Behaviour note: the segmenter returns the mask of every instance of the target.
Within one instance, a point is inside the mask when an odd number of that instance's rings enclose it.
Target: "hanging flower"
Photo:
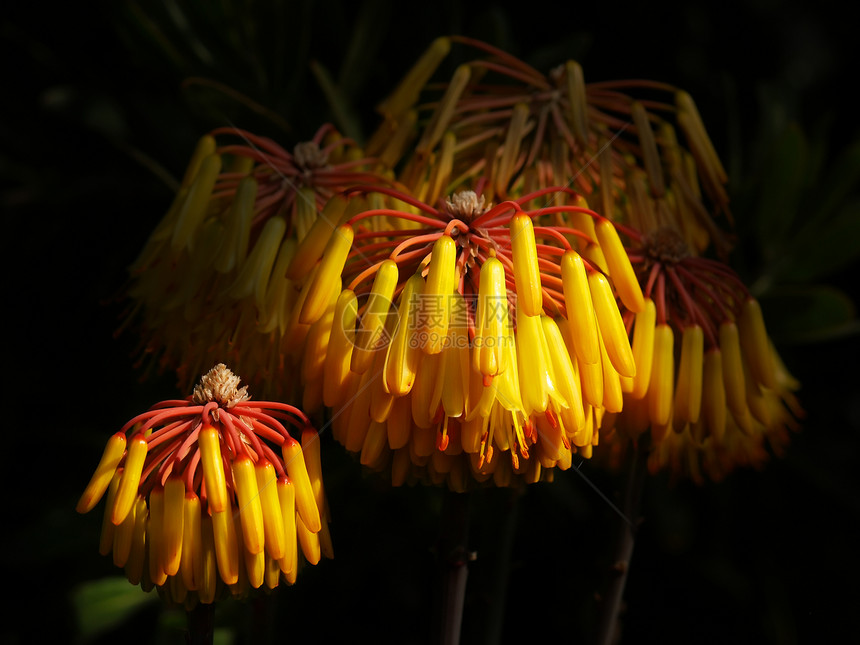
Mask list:
[[[648,210],[658,223],[668,212],[682,210],[690,213],[685,231],[689,243],[700,251],[712,241],[725,251],[725,243],[710,213],[728,213],[725,172],[689,93],[668,84],[647,80],[627,80],[586,83],[580,64],[569,60],[546,75],[504,51],[470,38],[454,36],[436,39],[391,95],[378,106],[384,120],[366,147],[369,153],[404,165],[397,178],[419,198],[434,204],[437,198],[469,182],[489,200],[501,201],[551,186],[568,184],[584,197],[591,209],[612,220],[623,221],[631,203],[649,202]],[[470,48],[483,56],[459,65],[447,82],[433,83],[431,78],[454,44]],[[645,222],[639,229],[652,230]]]
[[[675,471],[700,479],[703,463],[710,476],[719,480],[736,465],[758,465],[767,457],[766,442],[778,451],[787,441],[786,430],[798,428],[795,418],[804,414],[793,393],[800,385],[787,371],[768,336],[760,306],[736,274],[721,261],[695,256],[675,229],[666,227],[644,235],[630,229],[624,230],[635,243],[628,255],[641,283],[646,306],[639,313],[625,312],[628,328],[632,328],[632,349],[638,370],[635,377],[624,382],[625,403],[615,425],[626,436],[634,438],[649,429],[654,450],[650,462],[652,471],[671,465]]]
[[[100,546],[102,555],[112,554],[115,565],[123,567],[130,582],[148,590],[155,587],[168,602],[192,606],[199,602],[207,604],[227,595],[242,596],[257,588],[273,589],[283,580],[292,585],[302,561],[317,565],[322,555],[332,557],[325,496],[322,481],[318,435],[304,414],[292,406],[276,402],[254,401],[231,371],[220,363],[203,376],[189,399],[163,401],[127,422],[107,443],[102,459],[77,505],[78,513],[90,512],[107,492]],[[290,426],[301,441],[292,437]]]
[[[225,360],[252,378],[251,385],[267,396],[289,400],[295,397],[294,365],[282,346],[292,344],[290,318],[298,287],[286,273],[297,246],[318,219],[338,221],[331,196],[344,187],[365,184],[389,184],[375,160],[367,158],[357,146],[328,125],[321,127],[310,141],[297,144],[292,154],[270,139],[235,128],[219,128],[200,139],[173,203],[132,266],[128,295],[133,307],[125,324],[136,324],[142,340],[141,360],[155,359],[159,370],[176,371],[182,388],[191,387],[194,376],[211,364]]]
[[[492,480],[498,485],[537,480],[555,466],[567,468],[574,450],[589,457],[605,410],[622,405],[617,374],[635,374],[629,342],[616,302],[613,283],[632,311],[643,305],[640,289],[612,223],[579,204],[573,191],[554,188],[492,206],[473,191],[461,191],[434,208],[400,191],[373,188],[411,210],[371,209],[355,214],[330,233],[324,244],[302,245],[295,260],[306,265],[309,276],[300,295],[299,321],[309,326],[302,370],[306,388],[332,409],[334,436],[371,468],[391,467],[395,485],[414,476],[462,490],[470,480]],[[557,212],[577,213],[596,220],[597,239],[573,227],[543,226],[539,219]],[[575,251],[569,238],[581,238],[603,249],[613,282],[598,267]],[[557,203],[542,210],[523,210],[523,203],[551,193]]]

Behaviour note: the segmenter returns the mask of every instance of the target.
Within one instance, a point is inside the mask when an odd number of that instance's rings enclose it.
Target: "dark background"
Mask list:
[[[681,6],[550,3],[432,2],[407,6],[387,0],[356,3],[306,0],[291,3],[117,2],[4,8],[0,121],[0,203],[3,212],[5,357],[2,447],[6,515],[2,531],[3,579],[14,599],[0,628],[2,642],[182,642],[183,616],[161,608],[154,595],[111,594],[103,611],[80,595],[89,583],[120,573],[97,552],[100,509],[81,517],[73,510],[109,435],[129,418],[159,400],[179,395],[168,377],[145,380],[133,367],[134,338],[114,335],[122,309],[117,300],[128,265],[167,206],[196,139],[208,129],[228,123],[277,138],[288,150],[328,119],[360,138],[376,125],[373,109],[435,36],[458,33],[484,39],[546,70],[572,57],[582,63],[587,81],[643,77],[682,86],[693,95],[731,176],[730,191],[741,237],[735,265],[759,291],[772,333],[788,366],[804,385],[799,394],[809,416],[786,454],[759,472],[738,471],[722,484],[672,486],[663,475],[648,480],[624,614],[623,643],[828,643],[853,626],[857,597],[860,490],[856,462],[860,426],[857,318],[858,154],[856,102],[849,104],[844,91],[855,81],[858,52],[851,22],[836,2],[767,1]],[[280,589],[266,617],[232,601],[218,608],[217,625],[236,642],[266,642],[260,631],[285,642],[331,642],[344,636],[366,643],[426,643],[431,628],[434,555],[442,496],[435,488],[389,489],[323,437],[336,559],[302,571],[295,587]],[[505,492],[487,491],[474,496],[471,546],[478,554],[470,569],[463,643],[590,642],[595,626],[596,600],[609,559],[616,514],[576,472],[570,471],[511,500]],[[595,464],[583,463],[580,471],[611,500],[618,501],[620,482]],[[93,614],[119,617],[96,635]],[[324,74],[338,90],[338,103],[320,89]],[[91,609],[83,623],[76,602]],[[212,81],[234,94],[212,90]]]

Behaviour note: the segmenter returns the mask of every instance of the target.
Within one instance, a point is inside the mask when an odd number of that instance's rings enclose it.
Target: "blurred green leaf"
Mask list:
[[[772,289],[762,299],[762,306],[768,321],[768,331],[777,343],[782,342],[802,343],[824,341],[860,332],[860,324],[854,303],[844,292],[831,286],[814,285],[810,286],[785,286]]]
[[[120,625],[132,614],[149,604],[159,602],[157,594],[143,592],[140,587],[131,585],[125,577],[117,576],[83,583],[72,591],[72,601],[77,615],[82,640],[86,641],[101,633]]]
[[[758,218],[760,235],[766,246],[764,250],[768,256],[778,254],[785,238],[792,229],[800,207],[801,198],[805,188],[805,175],[808,165],[808,145],[804,134],[795,124],[786,129],[773,148],[765,161],[756,214]]]
[[[800,282],[808,282],[822,278],[848,266],[860,258],[860,197],[844,205],[830,221],[820,223],[816,226],[806,227],[798,233],[792,245],[792,251],[779,259],[779,274],[785,281]]]

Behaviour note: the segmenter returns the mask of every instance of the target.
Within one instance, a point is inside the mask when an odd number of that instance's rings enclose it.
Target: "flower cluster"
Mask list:
[[[233,372],[220,363],[203,376],[189,399],[163,401],[130,420],[108,440],[102,459],[77,505],[78,513],[90,512],[107,493],[100,544],[102,555],[112,554],[115,565],[123,567],[130,582],[148,590],[155,587],[167,601],[191,607],[198,603],[208,604],[225,595],[243,596],[252,589],[277,587],[281,579],[292,585],[303,561],[316,565],[323,555],[332,557],[318,436],[307,417],[291,405],[252,400]],[[287,427],[291,426],[302,441],[294,439]]]
[[[572,60],[544,74],[503,51],[464,37],[437,39],[380,107],[381,123],[363,150],[328,126],[289,154],[273,141],[236,129],[221,128],[202,138],[174,203],[133,267],[130,294],[146,350],[185,382],[204,365],[228,360],[269,397],[293,401],[309,414],[329,411],[334,437],[370,469],[390,471],[394,485],[420,480],[463,490],[481,481],[503,486],[552,478],[553,468],[569,468],[574,455],[589,458],[600,443],[624,445],[649,430],[652,470],[667,466],[698,478],[702,468],[717,479],[739,464],[759,464],[767,443],[778,449],[801,410],[792,393],[797,387],[771,346],[757,304],[724,260],[730,247],[719,218],[731,222],[724,170],[689,94],[653,80],[586,83],[580,66]],[[455,45],[478,53],[440,84],[433,79]]]
[[[327,216],[331,197],[346,186],[389,183],[382,175],[367,170],[373,163],[354,142],[341,136],[332,126],[322,126],[311,140],[297,144],[291,154],[274,141],[236,128],[218,128],[200,139],[172,204],[130,268],[129,300],[133,305],[125,324],[135,324],[143,343],[141,357],[155,360],[154,369],[176,371],[181,389],[190,388],[197,376],[210,365],[224,360],[248,378],[248,383],[265,397],[292,400],[299,385],[294,379],[295,362],[289,349],[296,346],[295,323],[290,317],[296,293],[294,281],[286,275],[291,259],[320,214]]]

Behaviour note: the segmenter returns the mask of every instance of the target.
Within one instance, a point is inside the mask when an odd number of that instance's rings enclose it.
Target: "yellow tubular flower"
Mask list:
[[[634,377],[636,373],[636,368],[628,336],[622,320],[611,288],[605,276],[595,272],[588,277],[588,282],[601,336],[609,358],[616,371],[623,376]]]
[[[510,220],[511,247],[518,306],[522,307],[524,313],[528,316],[537,316],[543,313],[543,299],[534,230],[531,218],[523,213],[518,213]]]
[[[596,364],[600,359],[598,339],[598,333],[591,293],[584,263],[579,254],[572,250],[565,252],[561,264],[564,296],[567,307],[567,319],[570,326],[574,348],[577,358],[581,364]]]
[[[548,316],[542,316],[541,320],[547,344],[548,354],[551,360],[556,385],[560,394],[566,403],[570,415],[563,414],[566,423],[570,425],[569,432],[575,432],[584,426],[584,418],[581,389],[579,377],[574,368],[573,360],[568,351],[558,324]]]
[[[549,401],[550,390],[554,388],[548,371],[550,367],[548,363],[549,359],[544,352],[545,341],[540,317],[527,315],[518,300],[516,310],[518,355],[523,356],[528,356],[529,360],[518,360],[519,381],[522,386],[521,394],[525,410],[529,413],[542,413],[546,411]]]
[[[229,292],[230,296],[238,300],[255,294],[258,309],[263,309],[265,305],[264,300],[269,278],[280,248],[282,240],[287,228],[287,221],[281,217],[273,217],[266,222],[253,249],[248,257],[243,263],[235,280]]]
[[[100,555],[108,555],[111,551],[116,527],[111,520],[111,516],[113,511],[116,495],[122,475],[122,473],[119,469],[113,476],[109,485],[103,517],[102,525],[100,534],[99,551]]]
[[[291,481],[287,477],[278,478],[277,487],[278,498],[284,523],[284,533],[285,537],[284,550],[284,555],[279,561],[280,569],[287,577],[290,583],[294,582],[297,571],[297,545],[295,499],[295,489]]]
[[[602,218],[595,225],[595,231],[609,270],[609,275],[621,300],[625,307],[634,313],[642,311],[645,305],[644,298],[637,278],[630,262],[627,252],[622,244],[615,226],[609,220]]]
[[[191,490],[185,495],[183,510],[184,517],[183,528],[182,550],[185,555],[182,559],[180,565],[180,572],[185,587],[189,590],[195,591],[201,589],[203,582],[203,562],[204,555],[202,539],[202,522],[200,498]]]
[[[292,259],[285,276],[294,281],[299,281],[309,274],[314,265],[320,260],[334,232],[339,225],[347,205],[347,200],[341,195],[335,195],[329,199],[325,206],[298,247],[296,254]]]
[[[760,306],[757,300],[749,297],[743,305],[738,322],[740,341],[752,373],[758,383],[767,388],[771,389],[775,388],[775,371],[768,338]]]
[[[208,507],[213,513],[224,511],[228,506],[227,492],[224,474],[224,468],[221,454],[219,433],[213,426],[206,426],[201,429],[198,440],[200,447]]]
[[[317,270],[314,274],[308,287],[306,297],[299,316],[299,322],[303,324],[310,324],[316,321],[323,313],[329,302],[339,275],[341,274],[354,238],[354,230],[350,225],[344,224],[336,229],[329,240]]]
[[[744,375],[743,359],[741,353],[739,334],[736,324],[731,321],[725,321],[719,327],[719,342],[722,355],[724,385],[725,389],[727,405],[733,417],[740,427],[746,431],[750,431],[750,414],[746,399],[746,387]]]
[[[171,247],[174,253],[177,253],[183,248],[191,244],[194,236],[203,220],[216,180],[221,169],[221,157],[216,154],[211,154],[203,159],[177,216],[171,241]]]
[[[722,356],[719,349],[713,349],[706,354],[704,360],[704,369],[702,402],[704,419],[708,433],[715,441],[720,441],[725,433],[726,423],[726,399],[723,378]]]
[[[360,325],[355,337],[355,346],[352,353],[350,368],[355,373],[362,374],[369,368],[375,354],[379,349],[375,346],[379,340],[385,326],[387,316],[392,304],[392,299],[398,279],[398,267],[392,260],[385,260],[381,265],[376,273],[365,312],[361,318]]]
[[[163,567],[164,539],[164,492],[162,488],[155,488],[150,495],[149,504],[150,511],[149,516],[149,523],[146,540],[149,562],[149,578],[157,586],[162,585],[168,579]]]
[[[182,545],[184,529],[184,521],[185,485],[183,480],[177,477],[170,477],[164,485],[164,514],[165,520],[163,525],[164,553],[162,554],[164,571],[169,575],[176,575],[179,571],[182,553]]]
[[[129,444],[126,459],[111,515],[111,520],[114,525],[119,525],[130,511],[136,497],[147,452],[148,446],[146,440],[142,435],[138,434],[133,437]]]
[[[130,553],[136,521],[136,511],[139,505],[135,503],[123,522],[115,528],[114,532],[112,549],[113,555],[113,561],[116,566],[123,567],[126,563]]]
[[[232,467],[234,484],[236,491],[245,548],[249,553],[256,554],[263,550],[265,542],[262,508],[253,462],[247,457],[241,457],[234,461]]]
[[[436,354],[441,351],[447,334],[453,288],[456,272],[455,266],[457,247],[453,239],[447,235],[442,235],[434,244],[428,269],[426,282],[421,300],[422,306],[422,330],[428,340],[421,346],[425,353]]]
[[[214,602],[216,595],[217,583],[219,575],[212,518],[207,515],[201,518],[201,549],[202,553],[201,560],[201,580],[198,587],[200,603],[209,604]]]
[[[301,445],[293,439],[284,442],[282,449],[287,472],[296,489],[296,507],[299,515],[303,518],[305,526],[312,532],[319,532],[321,525],[319,511],[316,504],[314,493],[305,464],[303,451]]]
[[[676,428],[680,428],[687,423],[694,423],[698,421],[702,397],[704,343],[703,330],[699,325],[692,325],[684,329],[682,336],[682,345],[675,392],[673,422]]]
[[[219,574],[224,582],[229,585],[236,584],[239,578],[239,547],[232,510],[226,510],[221,512],[216,512],[212,514],[214,542]]]
[[[415,274],[406,281],[399,300],[399,314],[396,328],[385,358],[384,369],[384,383],[388,391],[396,397],[405,396],[412,388],[420,359],[420,349],[414,335],[420,319],[420,305],[423,292],[424,280],[419,274]]]
[[[674,371],[674,361],[673,348],[674,334],[672,328],[664,322],[655,326],[654,339],[654,352],[649,390],[648,389],[649,415],[652,423],[656,425],[666,425],[669,420],[673,401]]]
[[[633,330],[633,340],[631,348],[634,356],[634,362],[637,368],[631,395],[634,399],[642,399],[646,394],[649,387],[654,349],[654,337],[656,321],[656,308],[653,301],[649,298],[645,300],[643,310],[636,314]]]
[[[459,417],[463,415],[467,407],[471,365],[469,353],[468,324],[466,318],[466,304],[462,297],[456,294],[452,308],[451,320],[452,324],[449,328],[449,346],[443,351],[442,378],[437,386],[441,389],[440,398],[446,414],[450,417]]]
[[[143,573],[146,554],[146,549],[145,538],[148,519],[148,510],[145,499],[141,496],[139,496],[135,506],[135,524],[133,536],[128,559],[125,564],[125,573],[130,583],[134,585],[140,584]]]
[[[354,292],[350,290],[344,290],[339,294],[335,307],[330,337],[323,370],[324,374],[323,387],[323,401],[326,406],[337,407],[345,399],[348,389],[347,384],[351,374],[350,368],[352,352],[355,345],[355,327],[358,316],[358,309],[357,300]]]
[[[226,217],[227,221],[227,226],[223,236],[224,242],[213,264],[213,268],[220,273],[225,274],[230,272],[243,263],[246,257],[253,217],[254,205],[257,194],[257,182],[250,176],[242,179],[239,183],[235,197],[230,206]]]
[[[76,509],[77,513],[86,513],[93,509],[98,503],[108,488],[116,470],[125,452],[127,442],[125,434],[117,433],[110,438],[106,445],[101,459],[89,483],[77,504]]]
[[[391,95],[378,106],[377,111],[386,116],[396,117],[414,104],[417,100],[421,90],[450,51],[450,39],[446,37],[441,37],[434,40],[432,44],[416,62]]]
[[[490,257],[481,268],[476,317],[476,330],[473,356],[475,369],[485,376],[494,376],[503,372],[506,368],[503,347],[508,334],[509,323],[507,293],[505,283],[505,268],[498,259]]]
[[[285,543],[284,526],[277,489],[277,474],[273,465],[265,460],[259,460],[255,466],[256,481],[260,499],[265,539],[265,550],[269,557],[279,560],[284,556]]]
[[[296,523],[296,531],[298,542],[301,547],[304,557],[310,564],[315,565],[319,563],[321,556],[321,547],[319,537],[319,533],[311,531],[305,524],[300,513],[297,513],[295,517]]]

